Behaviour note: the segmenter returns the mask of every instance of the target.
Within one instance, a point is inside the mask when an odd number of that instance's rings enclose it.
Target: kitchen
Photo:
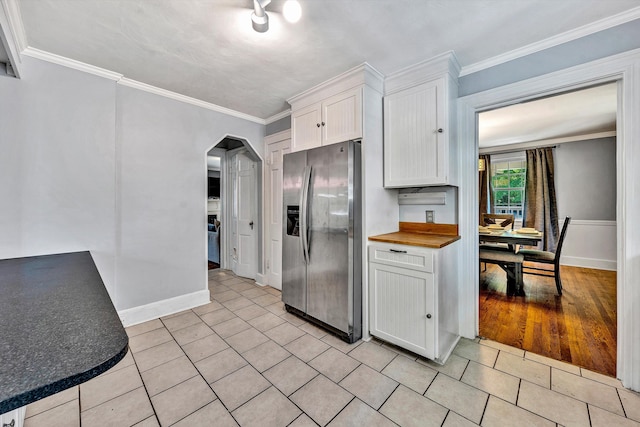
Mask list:
[[[47,146],[38,139],[41,134],[35,130],[22,149],[41,152],[43,157],[34,159],[37,173],[62,177],[63,171],[46,162],[46,158],[63,162],[67,159],[76,159],[83,176],[92,176],[93,188],[89,189],[69,179],[63,180],[56,192],[37,199],[46,209],[25,209],[24,214],[12,216],[9,223],[22,225],[9,230],[2,258],[69,251],[90,247],[97,254],[96,263],[118,310],[123,312],[154,302],[204,292],[204,247],[193,248],[185,242],[198,240],[202,234],[194,225],[192,212],[204,211],[200,199],[186,197],[190,192],[183,183],[185,179],[197,182],[199,174],[195,170],[202,161],[202,155],[210,145],[227,134],[241,135],[257,147],[256,151],[262,155],[265,151],[258,143],[262,138],[264,125],[211,111],[201,113],[211,122],[204,124],[192,118],[196,109],[125,85],[123,81],[115,85],[106,79],[84,74],[25,55],[22,60],[32,88],[3,78],[3,92],[14,98],[32,102],[49,98],[66,106],[59,112],[75,122],[79,106],[85,112],[76,129],[58,130],[55,118],[48,117],[45,111],[9,111],[2,115],[16,124],[2,123],[17,140],[26,141],[16,127],[23,115],[55,132],[50,136],[71,141],[68,145]],[[365,195],[365,203],[369,203],[378,219],[367,221],[364,235],[368,237],[398,230],[397,198],[390,197],[382,185],[382,175],[367,167],[367,155],[379,165],[380,153],[365,153],[365,181],[373,183]],[[63,213],[54,209],[68,193],[79,194],[96,203],[86,210],[71,212],[75,221],[64,220]],[[473,317],[473,301],[460,310],[461,335],[471,337],[475,335],[466,316]],[[101,129],[94,146],[100,161],[79,148],[86,135],[96,135],[92,128]],[[460,182],[459,211],[468,212],[464,207],[474,198],[467,196],[474,186]],[[32,183],[29,177],[34,171],[14,164],[11,169],[18,182]],[[173,144],[176,138],[193,142],[190,158]],[[461,212],[460,232],[461,237],[475,235],[475,230],[464,230],[468,225]],[[462,150],[465,172],[476,160],[468,158],[466,150]],[[141,244],[142,236],[154,236],[155,245]],[[39,194],[38,187],[30,184],[25,191],[29,194]],[[369,121],[364,120],[365,143],[369,141]],[[150,158],[156,165],[147,165],[137,159]],[[21,251],[16,252],[14,242],[24,241]],[[53,88],[45,82],[54,78],[59,85]],[[461,82],[473,82],[471,75],[461,77]],[[468,122],[467,116],[457,116],[462,125]],[[192,124],[191,128],[182,127],[183,119]],[[172,250],[176,242],[180,251],[176,256]],[[379,129],[377,139],[381,148],[382,136]],[[9,200],[21,200],[13,192]],[[461,272],[463,276],[473,272],[473,268]],[[47,212],[50,220],[39,221]],[[375,204],[375,197],[387,197]],[[175,129],[183,129],[184,134],[176,134]],[[24,228],[24,238],[17,233]],[[169,166],[160,171],[161,165]]]

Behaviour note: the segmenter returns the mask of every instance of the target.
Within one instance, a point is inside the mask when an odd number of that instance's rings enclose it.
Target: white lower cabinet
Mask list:
[[[369,292],[370,314],[370,334],[386,341],[443,364],[458,340],[457,284],[454,278],[457,274],[453,271],[454,247],[455,243],[440,249],[435,249],[393,244],[378,243],[369,245]],[[448,268],[452,271],[442,271]]]

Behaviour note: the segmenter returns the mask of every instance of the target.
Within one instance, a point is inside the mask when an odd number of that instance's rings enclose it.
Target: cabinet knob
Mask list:
[[[319,128],[321,126],[320,123],[317,123],[317,127]]]
[[[323,125],[321,126],[325,126],[325,122],[320,123]]]
[[[426,317],[426,318],[431,319],[432,317],[432,315],[431,314],[427,314]]]
[[[440,128],[436,131],[439,133],[443,133],[443,129],[441,128]]]

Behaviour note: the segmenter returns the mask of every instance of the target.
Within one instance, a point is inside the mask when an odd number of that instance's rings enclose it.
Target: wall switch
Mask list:
[[[435,216],[433,210],[427,210],[425,211],[426,215],[426,222],[429,223],[434,223]]]

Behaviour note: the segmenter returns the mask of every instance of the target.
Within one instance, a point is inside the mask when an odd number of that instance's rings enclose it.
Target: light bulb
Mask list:
[[[295,23],[300,19],[301,15],[301,7],[297,0],[287,0],[283,8],[283,13],[286,20],[291,23]]]

